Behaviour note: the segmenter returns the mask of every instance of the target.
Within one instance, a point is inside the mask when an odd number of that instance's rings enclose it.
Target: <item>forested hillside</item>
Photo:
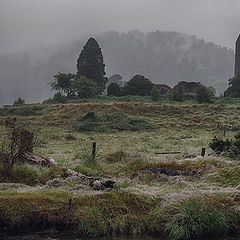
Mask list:
[[[204,84],[214,86],[219,92],[223,92],[227,86],[227,80],[233,75],[234,55],[233,50],[218,46],[212,43],[207,43],[203,40],[195,37],[175,32],[150,32],[146,34],[139,31],[132,31],[127,33],[108,32],[95,36],[102,48],[108,76],[117,73],[122,75],[124,80],[128,80],[132,76],[139,73],[144,75],[154,82],[173,85],[182,80],[189,81],[202,81]],[[50,95],[48,83],[53,80],[53,75],[59,72],[76,72],[76,60],[83,45],[86,39],[83,39],[78,41],[41,49],[22,53],[7,55],[0,55],[0,81],[1,85],[0,94],[0,104],[10,103],[19,96],[24,98],[28,101],[39,101],[45,99]]]

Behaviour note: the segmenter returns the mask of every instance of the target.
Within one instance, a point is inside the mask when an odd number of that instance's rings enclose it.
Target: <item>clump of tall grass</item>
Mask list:
[[[180,199],[169,200],[153,210],[149,215],[150,229],[154,232],[161,232],[165,234],[169,237],[175,239],[188,239],[204,237],[223,235],[227,233],[231,228],[235,219],[234,214],[231,210],[229,206],[229,199],[227,195],[223,194],[212,194],[210,195],[204,194],[200,195],[193,195],[187,196],[187,195]]]
[[[106,157],[106,161],[110,163],[114,163],[123,162],[121,161],[127,157],[127,154],[123,151],[117,151],[115,152],[114,152],[110,154]]]
[[[6,170],[3,164],[1,162],[0,165],[0,180],[3,182],[16,183],[20,183],[25,184],[31,186],[35,186],[39,184],[44,184],[49,180],[56,178],[62,175],[63,173],[63,169],[61,168],[55,167],[51,168],[47,168],[31,165],[22,163],[16,164],[13,167],[7,176],[6,176],[5,172]]]
[[[79,223],[75,229],[83,235],[86,236],[94,237],[99,236],[106,234],[107,230],[107,226],[106,222],[105,215],[102,209],[96,206],[85,206],[85,207],[77,209],[75,213],[75,217],[76,219]]]

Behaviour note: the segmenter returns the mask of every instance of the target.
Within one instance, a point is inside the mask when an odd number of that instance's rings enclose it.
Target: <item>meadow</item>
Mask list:
[[[8,105],[0,109],[0,129],[3,136],[6,131],[5,120],[16,116],[18,124],[23,124],[38,135],[38,141],[34,151],[37,155],[54,158],[58,165],[50,168],[23,163],[15,165],[7,181],[0,183],[0,226],[3,231],[45,230],[50,228],[73,231],[86,236],[97,236],[115,234],[155,234],[176,239],[187,239],[223,235],[238,235],[240,228],[240,161],[227,156],[214,154],[208,145],[215,136],[232,139],[240,127],[240,108],[238,102],[216,100],[213,104],[198,104],[192,101],[179,103],[163,100],[154,102],[147,98],[105,98],[62,104],[36,104],[13,107]],[[64,178],[63,173],[66,168],[71,169],[88,176],[103,179],[112,179],[117,182],[112,190],[95,190],[78,179]],[[92,143],[97,143],[96,159],[91,159]],[[90,113],[95,116],[90,122],[85,116]],[[207,148],[205,157],[200,156],[202,148]],[[179,154],[155,154],[177,152]],[[0,168],[0,177],[5,169]]]

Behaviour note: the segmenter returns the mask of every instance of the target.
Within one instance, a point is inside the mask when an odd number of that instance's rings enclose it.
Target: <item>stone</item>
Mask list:
[[[236,42],[235,58],[235,76],[239,74],[240,74],[240,34]]]

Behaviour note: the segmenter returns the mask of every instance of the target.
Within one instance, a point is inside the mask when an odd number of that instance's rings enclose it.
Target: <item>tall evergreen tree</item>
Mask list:
[[[104,77],[106,73],[105,70],[105,65],[103,59],[103,55],[98,43],[94,38],[90,38],[87,42],[80,54],[78,59],[77,62],[77,72],[78,76],[83,76],[89,79],[94,81],[97,84],[98,88],[98,94],[101,94],[104,90],[106,86],[107,81],[107,77]]]

